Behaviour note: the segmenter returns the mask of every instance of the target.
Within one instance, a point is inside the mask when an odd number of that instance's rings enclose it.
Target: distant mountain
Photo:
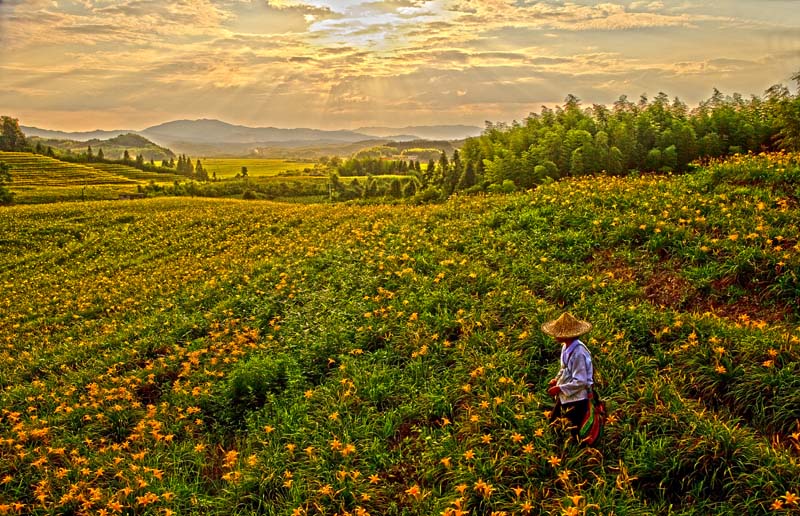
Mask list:
[[[264,152],[296,155],[304,149],[335,151],[337,155],[343,155],[336,149],[363,148],[362,142],[378,140],[405,142],[417,140],[427,140],[452,141],[478,135],[483,131],[479,127],[462,125],[416,126],[400,128],[382,127],[372,127],[355,130],[324,130],[305,128],[250,127],[232,124],[212,119],[178,120],[164,123],[138,131],[126,130],[78,132],[73,133],[29,127],[21,128],[28,137],[37,137],[49,140],[68,140],[82,144],[68,146],[75,150],[85,145],[100,146],[95,140],[105,141],[122,136],[139,135],[164,148],[168,147],[176,152],[196,156],[243,156],[255,154],[264,155]]]
[[[479,136],[483,131],[482,127],[463,125],[439,125],[435,126],[410,126],[401,128],[385,127],[362,127],[354,130],[359,133],[365,133],[377,137],[390,139],[398,141],[403,141],[419,139],[428,140],[459,140],[475,136]]]
[[[258,127],[254,128],[230,124],[217,120],[200,119],[202,120],[182,120],[169,122],[145,129],[140,133],[157,142],[162,142],[169,145],[177,142],[198,143],[254,143],[252,144],[299,142],[328,143],[336,143],[355,142],[371,138],[371,136],[347,130],[329,131],[305,128],[285,129],[270,127]]]

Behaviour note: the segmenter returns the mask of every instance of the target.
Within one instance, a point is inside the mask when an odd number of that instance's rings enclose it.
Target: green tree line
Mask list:
[[[358,176],[381,175],[412,175],[421,171],[421,165],[419,161],[407,160],[400,160],[384,159],[372,157],[355,157],[341,162],[337,161],[333,163],[336,173],[340,176]]]
[[[539,113],[532,113],[522,121],[509,124],[487,122],[483,135],[466,140],[461,152],[448,159],[444,152],[438,162],[430,164],[421,178],[424,187],[437,188],[444,197],[457,190],[484,190],[495,184],[494,189],[529,188],[544,181],[563,177],[596,174],[623,175],[635,171],[686,172],[696,160],[742,153],[781,150],[800,151],[800,93],[792,94],[785,85],[774,85],[761,96],[744,97],[738,94],[728,96],[715,89],[712,96],[692,109],[677,98],[670,99],[664,92],[651,99],[643,95],[636,103],[622,96],[610,106],[595,104],[585,107],[575,95],[567,95],[564,104],[553,109],[544,106]],[[800,71],[791,78],[800,85]]]

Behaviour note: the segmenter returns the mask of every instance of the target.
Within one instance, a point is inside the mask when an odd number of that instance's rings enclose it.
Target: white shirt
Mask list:
[[[593,369],[591,356],[584,343],[575,338],[571,343],[562,345],[561,360],[560,358],[561,368],[556,378],[556,384],[561,390],[558,398],[562,404],[574,402],[587,399],[593,384]]]

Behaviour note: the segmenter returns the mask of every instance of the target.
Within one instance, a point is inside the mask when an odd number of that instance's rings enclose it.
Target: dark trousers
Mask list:
[[[589,404],[590,400],[584,399],[575,402],[565,403],[557,402],[552,413],[551,418],[552,422],[561,417],[566,417],[569,421],[569,427],[572,437],[577,439],[579,430],[584,420],[589,409]]]

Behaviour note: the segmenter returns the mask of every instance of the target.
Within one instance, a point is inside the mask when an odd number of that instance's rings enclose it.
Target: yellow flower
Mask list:
[[[800,500],[799,496],[791,492],[787,491],[785,495],[782,496],[786,502],[786,503],[794,505],[797,504],[798,500]]]
[[[449,468],[451,467],[451,458],[449,457],[445,457],[440,460],[440,461],[443,466],[444,464],[444,467]]]
[[[418,485],[415,484],[404,492],[407,494],[417,499],[421,498],[421,491]]]
[[[473,450],[472,449],[468,449],[464,454],[465,459],[470,460],[474,458],[475,456],[475,454]]]
[[[562,459],[556,456],[551,456],[548,460],[548,462],[554,467],[555,467],[561,464]]]
[[[517,443],[522,442],[520,441],[524,440],[524,436],[523,435],[518,433],[519,432],[513,432],[511,436],[512,442]]]
[[[715,367],[715,371],[719,374],[724,374],[727,372],[727,368],[726,370],[725,366],[719,364]]]

